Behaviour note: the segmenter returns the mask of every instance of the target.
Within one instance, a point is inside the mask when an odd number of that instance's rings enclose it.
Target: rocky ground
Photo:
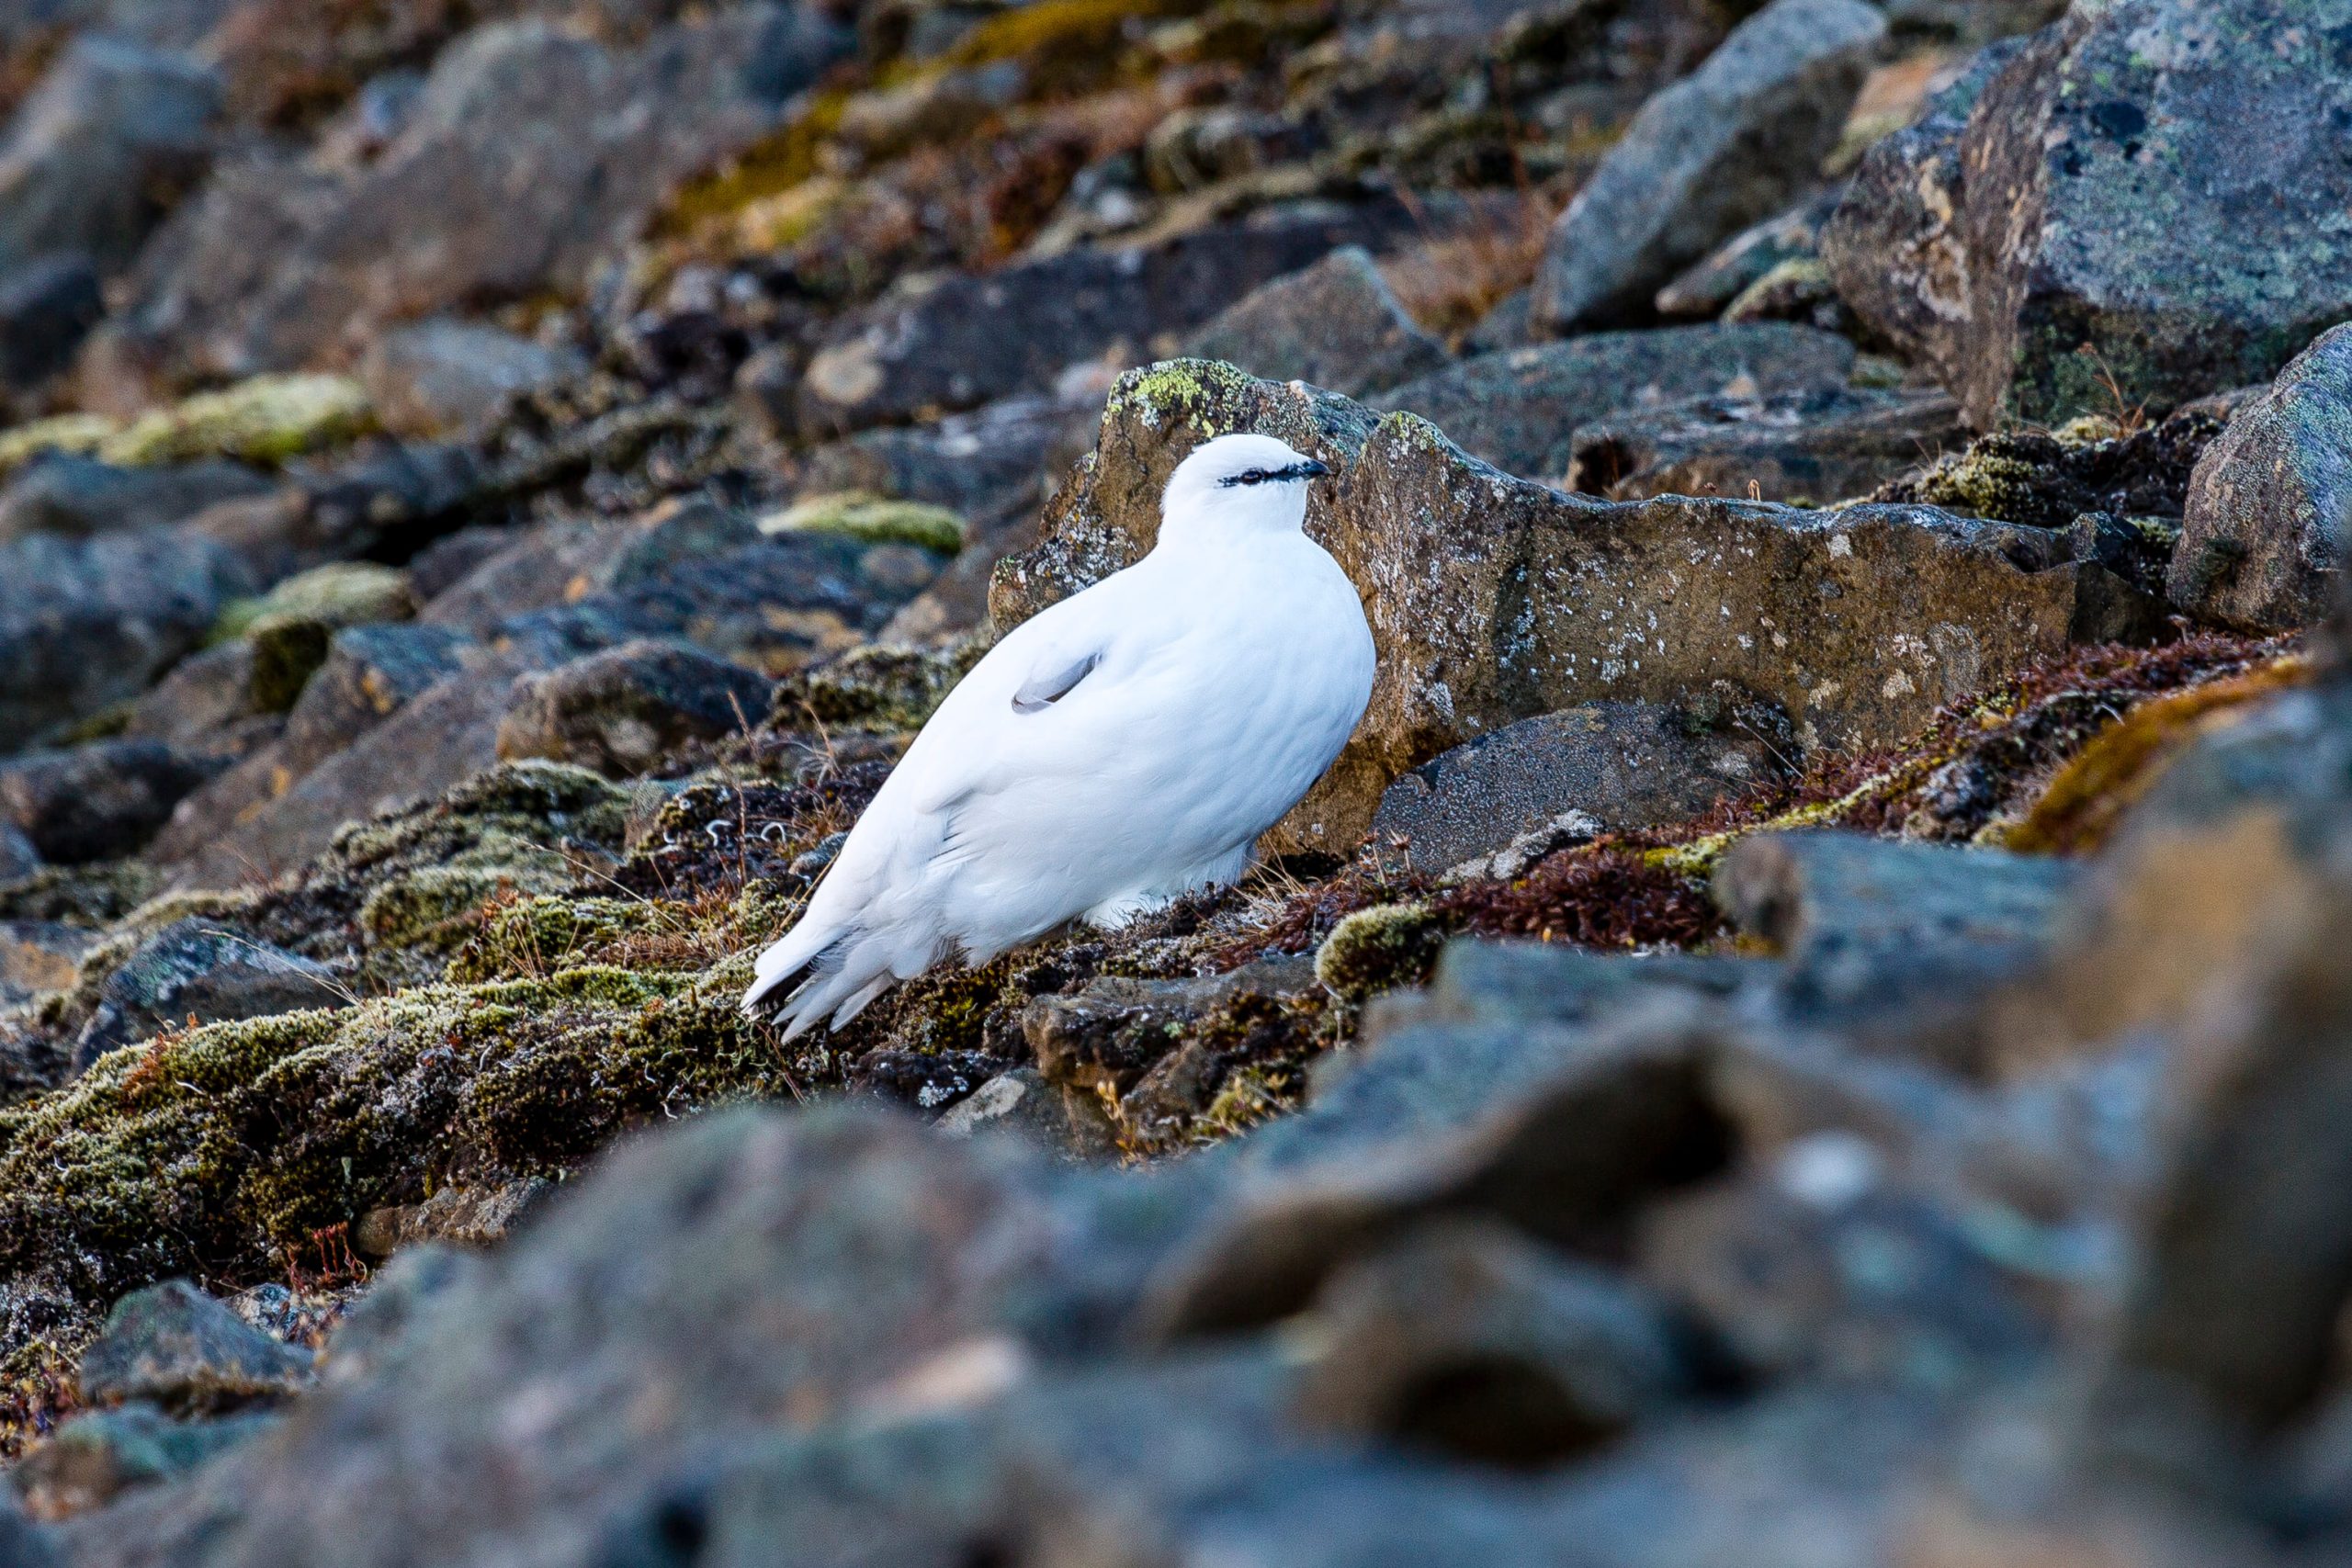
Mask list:
[[[2342,584],[2352,504],[2352,0],[978,0],[49,1],[0,10],[0,1564],[743,1565],[2291,1564],[2352,1555],[2352,620]],[[837,1035],[783,1043],[733,1003],[923,716],[998,633],[1149,548],[1160,484],[1203,438],[1264,429],[1329,464],[1307,523],[1362,589],[1382,660],[1364,725],[1238,888],[909,984]]]

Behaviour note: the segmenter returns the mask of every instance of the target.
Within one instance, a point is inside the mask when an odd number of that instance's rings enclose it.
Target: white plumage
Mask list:
[[[788,1039],[829,1015],[837,1028],[893,984],[949,958],[978,964],[1075,918],[1114,926],[1190,890],[1232,882],[1246,867],[1253,840],[1295,805],[1338,755],[1367,705],[1374,671],[1374,644],[1355,590],[1333,558],[1303,533],[1307,481],[1328,470],[1272,437],[1244,434],[1210,440],[1178,467],[1164,493],[1159,544],[1144,559],[1041,613],[1009,633],[946,697],[851,832],[795,927],[762,955],[743,1006],[753,1012],[797,977],[778,1013]]]

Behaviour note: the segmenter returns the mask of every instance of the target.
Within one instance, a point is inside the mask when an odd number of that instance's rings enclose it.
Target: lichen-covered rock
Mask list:
[[[1344,399],[1244,378],[1225,367],[1181,361],[1131,375],[1107,408],[1099,448],[1058,502],[1040,548],[999,570],[991,608],[1004,626],[1142,555],[1157,536],[1159,491],[1176,462],[1204,437],[1232,427],[1270,430],[1340,470],[1333,496],[1310,498],[1307,531],[1332,550],[1364,596],[1381,667],[1366,720],[1331,772],[1269,840],[1282,848],[1346,849],[1364,831],[1390,779],[1453,746],[1520,718],[1593,701],[1690,702],[1720,689],[1781,706],[1802,750],[1891,744],[1922,726],[1936,709],[2079,640],[2109,640],[2141,618],[2130,592],[2101,567],[2071,562],[2058,536],[1917,508],[1870,507],[1826,514],[1726,501],[1666,498],[1611,507],[1514,479],[1465,456],[1426,421],[1402,414],[1379,422]]]
[[[1845,194],[1843,186],[1831,186],[1793,208],[1738,233],[1658,291],[1654,303],[1660,317],[1691,319],[1717,317],[1736,299],[1783,262],[1817,256],[1821,230]]]
[[[1612,414],[1698,398],[1832,393],[1844,386],[1855,355],[1846,340],[1808,328],[1776,323],[1591,334],[1556,344],[1482,355],[1373,400],[1375,407],[1418,412],[1442,429],[1463,449],[1510,472],[1539,479],[1566,475],[1572,459],[1572,438],[1579,428]]]
[[[2270,390],[2241,409],[2200,458],[2190,483],[2180,540],[2171,566],[2169,586],[2175,605],[2202,618],[2264,631],[2300,629],[2323,616],[2344,589],[2347,552],[2352,552],[2352,327],[2339,327],[2320,337],[2283,370]]]
[[[1623,501],[1664,494],[1748,496],[1768,501],[1820,503],[1862,496],[1915,467],[1922,453],[1937,453],[1964,438],[1956,402],[1940,393],[1840,390],[1795,394],[1758,400],[1706,399],[1622,412],[1578,430],[1571,444],[1566,487]]]
[[[759,525],[763,533],[778,534],[799,532],[827,533],[871,542],[900,542],[952,557],[965,546],[964,520],[947,508],[918,501],[894,500],[854,491],[809,494]]]
[[[171,407],[142,415],[97,445],[96,455],[107,462],[128,465],[186,461],[219,456],[262,464],[277,464],[321,448],[346,443],[368,429],[371,417],[364,388],[347,377],[314,375],[256,376],[226,389],[195,395]]]
[[[312,1355],[249,1326],[225,1305],[183,1280],[171,1280],[125,1295],[111,1310],[103,1332],[84,1355],[80,1381],[84,1400],[101,1405],[130,1400],[146,1401],[185,1413],[210,1411],[286,1397],[308,1386],[312,1375]]]
[[[2330,41],[2352,17],[2336,0],[2247,0],[2221,8],[2177,0],[2136,0],[2073,13],[2000,63],[1981,84],[1958,142],[1959,190],[1940,175],[1953,153],[1948,128],[1884,144],[1867,158],[1846,206],[1860,221],[1833,224],[1829,254],[1849,300],[1866,320],[1901,339],[1918,307],[1879,303],[1906,288],[1919,255],[1939,258],[1934,274],[1956,287],[1936,296],[1942,349],[1930,355],[1981,429],[2012,419],[2057,423],[2077,413],[2147,406],[2162,412],[2200,395],[2269,377],[2322,330],[2352,313],[2352,252],[2343,243],[2352,185],[2330,150],[2352,95]],[[1876,192],[1917,190],[1911,210],[1870,214]]]
[[[1692,75],[1654,96],[1555,225],[1536,286],[1533,312],[1538,324],[1556,333],[1643,309],[1658,288],[1726,238],[1769,217],[1811,183],[1837,140],[1886,29],[1879,12],[1854,0],[1775,0],[1733,32]]]
[[[768,708],[772,685],[764,677],[675,642],[634,641],[521,681],[513,707],[500,721],[495,747],[502,760],[536,757],[572,762],[620,778],[643,772],[667,751],[691,739],[709,739],[748,729]]]
[[[2195,466],[2234,412],[2256,394],[2242,389],[2189,403],[2161,422],[2128,431],[2109,420],[2087,416],[2049,432],[2023,429],[1988,434],[1879,487],[1869,499],[1888,502],[1929,504],[1971,515],[2047,527],[2064,527],[2086,513],[2105,513],[2120,518],[2170,520],[2183,515]]]
[[[1357,910],[1341,919],[1317,951],[1314,968],[1317,980],[1344,1001],[1361,1002],[1381,992],[1415,987],[1426,979],[1447,937],[1446,925],[1424,905],[1387,904]]]
[[[195,1025],[348,1005],[351,993],[324,966],[311,960],[223,929],[216,920],[191,919],[173,922],[146,939],[98,984],[96,1007],[76,1040],[74,1066],[85,1069],[108,1050],[165,1032]]]
[[[1411,320],[1363,248],[1346,245],[1308,268],[1262,286],[1238,301],[1193,334],[1183,348],[1186,357],[1224,360],[1264,379],[1304,380],[1353,397],[1364,397],[1442,369],[1450,358],[1443,346]]]

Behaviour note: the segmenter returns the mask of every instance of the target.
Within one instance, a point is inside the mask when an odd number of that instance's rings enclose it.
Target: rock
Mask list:
[[[29,839],[13,824],[0,823],[0,883],[12,882],[29,875],[42,864],[40,856]]]
[[[1816,178],[1819,164],[1834,146],[1887,28],[1879,12],[1855,0],[1776,0],[1732,32],[1696,73],[1653,97],[1552,229],[1535,288],[1536,323],[1555,333],[1644,310],[1658,288],[1728,237],[1778,211]]]
[[[1346,245],[1305,270],[1261,286],[1193,334],[1183,349],[1186,356],[1227,361],[1260,378],[1275,380],[1302,379],[1358,399],[1435,373],[1451,361],[1443,346],[1412,321],[1364,249]]]
[[[966,544],[964,521],[948,509],[924,502],[891,500],[859,491],[810,493],[782,512],[760,520],[760,532],[770,536],[797,533],[829,534],[870,542],[911,544],[941,555],[953,556]]]
[[[1780,393],[1828,393],[1843,387],[1853,362],[1854,348],[1843,339],[1798,326],[1763,324],[1593,334],[1561,343],[1481,355],[1374,399],[1377,409],[1410,411],[1430,420],[1469,453],[1511,473],[1555,479],[1567,473],[1576,430],[1611,414],[1711,396],[1753,398]]]
[[[2343,591],[2347,551],[2352,551],[2352,326],[2326,332],[2281,372],[2269,392],[2240,410],[2199,461],[2189,489],[2182,533],[2167,581],[2173,604],[2188,614],[2258,631],[2299,630],[2322,617]]]
[[[50,921],[0,920],[0,1003],[13,991],[18,998],[33,994],[68,989],[76,982],[81,961],[95,942],[90,931]]]
[[[1386,849],[1403,843],[1415,864],[1426,872],[1444,871],[1485,858],[1575,812],[1582,837],[1685,820],[1700,816],[1720,797],[1758,792],[1781,774],[1772,749],[1786,723],[1763,715],[1761,729],[1747,729],[1733,718],[1717,728],[1687,711],[1649,704],[1603,703],[1524,719],[1481,736],[1404,774],[1384,793],[1371,828],[1376,843]],[[1514,876],[1536,857],[1495,875]]]
[[[1826,266],[1815,257],[1784,260],[1750,285],[1725,308],[1721,318],[1725,323],[1773,321],[1795,321],[1853,337],[1862,336],[1838,294]]]
[[[253,701],[254,649],[241,638],[201,650],[181,660],[158,682],[131,704],[124,733],[128,738],[153,739],[219,752],[237,752],[244,749],[236,731],[261,713]]]
[[[0,1495],[0,1560],[26,1568],[62,1568],[49,1532],[22,1516],[13,1496]]]
[[[1099,1100],[1089,1092],[1053,1086],[1035,1068],[1020,1067],[997,1075],[943,1113],[934,1125],[946,1137],[1009,1136],[1025,1141],[1073,1161],[1106,1158],[1117,1152],[1114,1131],[1101,1112]]]
[[[146,739],[101,741],[67,750],[28,752],[0,762],[0,816],[23,833],[45,861],[75,863],[116,857],[135,851],[167,820],[177,803],[217,772],[224,761]]]
[[[98,274],[89,256],[77,251],[22,262],[0,272],[0,383],[17,391],[35,390],[68,366],[85,333],[105,315]]]
[[[221,90],[215,74],[192,61],[97,35],[74,39],[17,113],[0,147],[0,265],[12,265],[55,253],[78,250],[110,273],[127,265],[180,193],[193,187],[212,153]]]
[[[1964,331],[1974,287],[1973,260],[1962,220],[1968,174],[1961,152],[1970,117],[1988,84],[2027,46],[2016,39],[1980,51],[1959,77],[1930,100],[1916,123],[1882,140],[1863,156],[1842,199],[1820,229],[1820,255],[1846,304],[1906,358],[1924,363],[1945,387],[1956,386],[1964,355]]]
[[[1973,1073],[1984,1072],[1993,1042],[1984,1039],[1982,1004],[1987,994],[2033,977],[2050,959],[2061,917],[2082,875],[2077,865],[2052,858],[1879,840],[1842,832],[1779,832],[1745,837],[1725,854],[1714,875],[1714,895],[1743,934],[1790,959],[1779,989],[1784,1003],[1807,1023],[1831,1025],[1858,1043],[1880,1043]]]
[[[444,1186],[420,1203],[375,1209],[364,1215],[353,1229],[353,1245],[363,1256],[381,1258],[411,1247],[437,1244],[481,1248],[499,1243],[543,1205],[554,1186],[545,1180],[526,1179],[482,1188]]]
[[[1609,418],[1577,431],[1571,444],[1566,487],[1623,501],[1664,494],[1749,496],[1758,500],[1815,503],[1866,495],[1914,468],[1922,454],[1934,454],[1965,440],[1957,404],[1942,394],[1841,390],[1787,395],[1758,401],[1708,398]]]
[[[97,1005],[75,1043],[74,1069],[85,1070],[106,1052],[165,1032],[211,1022],[345,1006],[352,1000],[350,990],[316,962],[222,929],[219,922],[199,918],[175,921],[146,939],[98,984]]]
[[[1658,291],[1653,305],[1663,318],[1712,319],[1719,316],[1731,302],[1783,262],[1817,256],[1821,230],[1844,196],[1843,186],[1831,186],[1788,210],[1738,233]]]
[[[1315,1309],[1323,1343],[1296,1395],[1303,1419],[1363,1438],[1393,1440],[1475,1461],[1528,1466],[1555,1464],[1605,1444],[1669,1404],[1686,1376],[1662,1311],[1609,1270],[1542,1252],[1498,1226],[1440,1223],[1340,1271],[1319,1292]]]
[[[312,1380],[312,1356],[248,1326],[223,1304],[183,1280],[171,1280],[128,1294],[115,1304],[103,1333],[83,1357],[80,1392],[86,1402],[100,1404],[133,1400],[151,1401],[176,1413],[201,1413],[280,1399],[303,1391]]]
[[[1204,362],[1178,362],[1131,374],[1109,403],[1097,454],[1056,502],[1039,548],[1000,568],[990,598],[1001,628],[1140,556],[1156,537],[1159,490],[1178,459],[1210,431],[1268,430],[1333,466],[1343,477],[1310,498],[1307,525],[1364,593],[1381,667],[1366,720],[1333,770],[1267,841],[1282,850],[1352,845],[1394,776],[1513,720],[1593,702],[1698,703],[1719,690],[1785,711],[1800,751],[1896,743],[1940,707],[2078,639],[2107,640],[2136,624],[2129,590],[2101,567],[2070,562],[2059,536],[1912,508],[1871,507],[1825,514],[1722,501],[1662,498],[1612,508],[1511,479],[1465,457],[1423,420],[1403,415],[1378,422],[1345,399],[1250,379]]]
[[[401,134],[372,164],[342,175],[257,158],[224,170],[157,238],[130,278],[128,307],[93,340],[90,351],[120,384],[232,377],[306,363],[393,320],[578,287],[611,246],[630,235],[683,177],[748,145],[776,124],[786,104],[846,49],[845,32],[808,8],[756,4],[710,19],[662,27],[639,49],[619,51],[536,19],[481,27],[439,54]]]
[[[279,1425],[281,1416],[255,1410],[200,1420],[178,1421],[145,1401],[133,1401],[114,1409],[85,1413],[68,1421],[18,1467],[14,1475],[17,1490],[36,1517],[61,1520],[102,1506],[128,1492],[179,1477]],[[0,1550],[7,1545],[5,1529],[0,1529]]]
[[[1091,446],[1108,387],[1091,378],[1080,378],[1069,390],[1016,397],[911,427],[868,430],[810,452],[804,478],[808,493],[864,491],[935,505],[981,523],[996,523],[1006,512],[1032,513],[1074,460]]]
[[[0,541],[42,533],[74,538],[182,522],[220,502],[260,495],[275,489],[268,478],[241,465],[215,460],[168,466],[125,468],[67,454],[50,454],[19,468],[0,493]]]
[[[834,329],[807,369],[798,396],[797,428],[804,436],[822,436],[910,420],[925,411],[963,409],[1047,387],[1070,364],[1108,356],[1129,359],[1161,351],[1165,339],[1198,326],[1254,286],[1295,271],[1344,243],[1375,244],[1407,225],[1401,208],[1380,206],[1362,211],[1305,212],[1204,228],[1167,241],[1123,251],[1078,250],[977,276],[956,275],[902,280],[873,305],[853,313]]]
[[[548,388],[586,369],[581,356],[492,328],[447,317],[390,330],[372,343],[360,366],[360,376],[379,421],[395,434],[425,439],[463,434],[485,423],[517,396]]]
[[[676,643],[636,640],[524,680],[517,688],[514,705],[500,724],[496,747],[501,759],[537,757],[575,762],[620,778],[642,772],[669,750],[689,739],[712,739],[750,728],[767,711],[771,683],[766,678]]]
[[[2087,512],[2104,512],[2124,519],[2168,519],[2181,516],[2195,465],[2234,412],[2251,398],[2235,392],[2187,405],[2158,423],[2128,434],[2109,422],[2087,418],[2050,432],[2008,430],[1979,437],[1961,452],[1945,456],[1882,486],[1870,496],[1874,501],[1933,504],[1970,514],[2047,527],[2063,527]]]
[[[2352,96],[2325,39],[2352,13],[2278,0],[2250,0],[2222,14],[2179,0],[2075,12],[2001,62],[1983,83],[1958,141],[1959,190],[1941,177],[1951,155],[1949,128],[1897,139],[1867,156],[1847,206],[1859,220],[1834,221],[1826,248],[1842,289],[1857,276],[1886,280],[1847,292],[1862,317],[1899,341],[1911,310],[1882,310],[1887,283],[1905,290],[1914,256],[1937,256],[1936,276],[1962,287],[1934,302],[1946,325],[1929,355],[1980,429],[2010,420],[2056,424],[2077,413],[2143,407],[2161,412],[2202,394],[2268,378],[2321,331],[2352,313],[2352,260],[2320,231],[2346,206],[2352,175],[2326,153]],[[1898,187],[1924,193],[1912,210],[1869,215],[1874,193]]]

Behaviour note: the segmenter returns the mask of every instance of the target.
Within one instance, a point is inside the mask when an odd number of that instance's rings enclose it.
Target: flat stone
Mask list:
[[[1683,820],[1699,816],[1718,798],[1758,791],[1780,775],[1773,716],[1763,716],[1761,732],[1743,732],[1733,719],[1713,727],[1687,711],[1649,704],[1596,704],[1519,721],[1454,749],[1399,777],[1384,794],[1371,828],[1375,843],[1391,850],[1402,840],[1414,863],[1426,872],[1445,871],[1484,858],[1572,813],[1581,814],[1583,837]]]
[[[1376,409],[1417,412],[1441,428],[1465,451],[1510,473],[1553,480],[1568,473],[1577,430],[1608,416],[1706,397],[1754,398],[1781,393],[1829,394],[1843,387],[1855,357],[1850,342],[1810,328],[1769,322],[1736,327],[1709,326],[1590,334],[1558,343],[1480,355],[1374,399]]]

